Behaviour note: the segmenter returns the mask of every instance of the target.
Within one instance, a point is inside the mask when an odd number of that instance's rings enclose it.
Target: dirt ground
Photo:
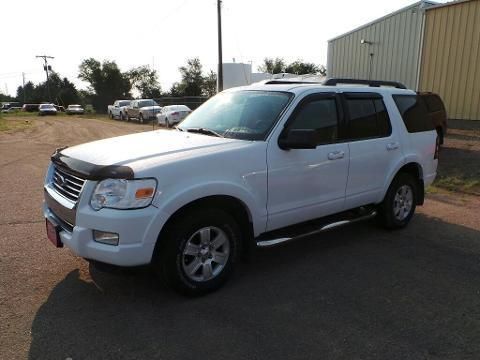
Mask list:
[[[198,299],[185,299],[163,287],[147,268],[103,272],[71,254],[67,249],[56,249],[46,239],[41,207],[43,195],[43,178],[51,153],[59,147],[122,134],[150,130],[151,126],[95,119],[58,117],[54,118],[16,118],[19,123],[29,121],[27,127],[15,126],[16,130],[0,132],[0,359],[282,359],[479,359],[480,352],[480,196],[445,191],[446,186],[435,187],[408,227],[402,231],[388,232],[378,228],[372,223],[361,223],[272,249],[260,250],[249,264],[242,264],[235,276],[221,291]],[[456,164],[467,162],[478,169],[480,162],[479,133],[458,129],[450,132],[442,151],[439,174],[475,177],[455,168]],[[476,191],[475,185],[466,190]]]

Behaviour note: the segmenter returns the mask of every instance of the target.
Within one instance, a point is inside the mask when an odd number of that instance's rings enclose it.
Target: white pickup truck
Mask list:
[[[127,118],[127,108],[130,104],[132,100],[116,100],[113,105],[108,105],[107,111],[110,118],[113,119],[117,118],[121,120],[126,120]]]
[[[436,177],[438,146],[437,134],[428,119],[425,105],[415,92],[391,83],[361,82],[371,86],[339,86],[337,81],[328,81],[329,85],[288,82],[282,80],[227,90],[210,99],[172,130],[160,130],[112,138],[58,150],[53,154],[44,183],[45,194],[44,211],[48,237],[58,248],[64,245],[79,256],[100,262],[123,266],[151,264],[174,289],[187,295],[198,295],[217,289],[229,278],[238,260],[258,246],[270,246],[350,222],[375,216],[387,229],[406,227],[418,205],[423,204],[425,187]]]

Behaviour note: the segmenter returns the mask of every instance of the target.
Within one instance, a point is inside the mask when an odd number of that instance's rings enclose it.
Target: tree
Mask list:
[[[211,70],[204,78],[203,81],[203,95],[210,97],[214,96],[217,92],[217,77],[216,73]]]
[[[307,74],[316,74],[320,72],[321,67],[313,63],[303,62],[300,60],[298,60],[291,63],[285,68],[285,72],[288,73],[296,74],[300,75]]]
[[[182,93],[183,96],[201,96],[203,88],[204,82],[204,78],[202,74],[202,66],[200,62],[199,58],[193,58],[187,60],[187,66],[183,66],[179,68],[182,77],[181,81],[178,86],[178,90]]]
[[[92,57],[83,61],[80,65],[78,78],[89,83],[89,89],[92,94],[92,104],[96,111],[105,112],[108,105],[113,103],[117,99],[121,99],[130,98],[131,83],[127,75],[122,73],[114,61],[105,61],[102,63]]]
[[[157,74],[156,70],[152,69],[148,66],[140,66],[135,68],[134,68],[127,72],[127,77],[129,78],[132,88],[135,88],[140,94],[141,98],[157,98],[161,96],[161,88],[159,83]]]
[[[274,58],[266,58],[264,59],[264,63],[260,66],[258,67],[258,71],[266,73],[274,74],[281,73],[285,72],[286,65],[284,60],[281,58],[276,57],[278,58],[272,59]]]
[[[0,92],[0,100],[1,102],[5,102],[16,101],[16,99],[14,97],[4,94]],[[22,100],[23,102],[23,97]]]
[[[62,79],[58,73],[52,72],[49,77],[48,87],[46,81],[35,85],[30,81],[25,84],[25,86],[19,86],[17,89],[17,97],[18,101],[24,101],[27,103],[41,103],[49,100],[49,93],[51,96],[51,100],[56,103],[64,106],[71,104],[78,103],[80,99],[78,91],[73,83],[69,81],[66,77]]]
[[[283,58],[265,58],[263,64],[258,67],[258,71],[272,74],[283,73],[290,73],[299,75],[310,74],[317,74],[322,76],[326,76],[326,68],[322,65],[317,65],[313,63],[304,62],[300,59],[293,62],[287,65]]]

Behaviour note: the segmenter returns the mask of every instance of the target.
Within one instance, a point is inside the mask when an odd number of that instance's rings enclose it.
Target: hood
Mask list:
[[[244,145],[250,143],[242,140],[215,137],[172,130],[157,130],[106,139],[75,146],[67,148],[61,151],[62,155],[96,165],[104,166],[113,165],[130,165],[136,162],[137,166],[143,161],[154,160],[160,161],[162,158],[171,157],[177,158],[190,155],[192,151],[199,151],[214,152]]]

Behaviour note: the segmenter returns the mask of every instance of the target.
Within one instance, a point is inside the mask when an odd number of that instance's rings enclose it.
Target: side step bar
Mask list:
[[[322,232],[334,229],[343,226],[370,219],[376,216],[377,212],[375,210],[367,214],[352,219],[346,220],[342,220],[323,225],[317,229],[303,233],[297,234],[291,237],[281,237],[273,239],[268,239],[257,241],[257,246],[262,248],[275,246],[287,242],[300,239],[306,237]]]

